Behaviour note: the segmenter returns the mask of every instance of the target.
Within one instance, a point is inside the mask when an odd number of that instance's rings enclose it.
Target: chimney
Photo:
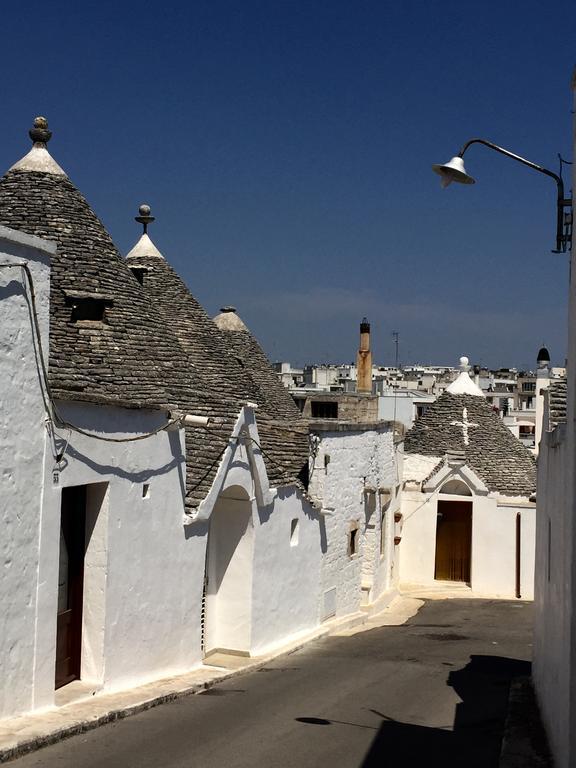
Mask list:
[[[360,327],[360,347],[357,356],[357,392],[362,393],[372,393],[372,355],[370,349],[370,325],[366,318],[363,318]]]

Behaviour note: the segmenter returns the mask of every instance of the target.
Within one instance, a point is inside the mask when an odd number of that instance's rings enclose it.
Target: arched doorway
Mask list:
[[[470,583],[471,575],[472,517],[472,501],[457,501],[439,500],[437,506],[436,549],[435,558],[435,571],[434,578],[438,580]]]
[[[220,495],[210,518],[206,571],[206,588],[204,627],[204,649],[206,654],[218,650],[249,654],[251,639],[252,577],[253,561],[253,541],[254,533],[251,504],[247,493],[240,486],[232,486]]]

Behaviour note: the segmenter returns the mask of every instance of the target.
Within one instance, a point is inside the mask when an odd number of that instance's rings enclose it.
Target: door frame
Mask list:
[[[456,582],[466,584],[471,587],[472,579],[473,545],[473,499],[469,496],[456,497],[452,496],[449,498],[439,498],[435,504],[436,520],[434,546],[434,580],[444,582]],[[438,567],[439,517],[442,513],[441,509],[441,505],[454,508],[457,504],[462,507],[466,506],[468,515],[467,546],[468,554],[467,573],[463,574],[468,578],[456,579],[458,578],[443,578],[438,576]]]

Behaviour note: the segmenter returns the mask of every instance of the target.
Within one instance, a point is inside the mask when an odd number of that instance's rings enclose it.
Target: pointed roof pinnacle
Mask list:
[[[139,208],[139,215],[135,217],[135,220],[143,225],[143,233],[147,235],[147,228],[149,224],[155,221],[155,217],[151,216],[151,209],[149,205],[145,204],[141,204]]]
[[[52,133],[48,128],[48,122],[46,118],[42,116],[39,116],[34,119],[33,128],[29,130],[29,135],[34,144],[39,144],[46,145],[52,137]]]
[[[48,151],[46,146],[48,141],[51,139],[52,133],[48,128],[48,123],[46,117],[39,116],[34,119],[33,127],[29,130],[29,135],[33,143],[32,149],[8,170],[31,171],[41,173],[48,173],[54,175],[66,176],[65,171],[57,164]]]
[[[248,331],[247,327],[237,314],[235,307],[228,305],[221,308],[221,313],[213,318],[213,320],[218,327],[223,331]]]
[[[152,257],[157,258],[164,259],[164,257],[151,240],[147,233],[147,226],[156,219],[150,215],[151,210],[149,205],[143,203],[139,208],[139,215],[135,217],[135,220],[143,225],[143,233],[138,241],[126,256],[127,259]]]
[[[463,394],[484,397],[484,393],[482,391],[470,377],[469,373],[470,367],[468,358],[463,356],[460,359],[459,363],[460,373],[456,379],[446,388],[445,392],[454,395],[458,395]]]

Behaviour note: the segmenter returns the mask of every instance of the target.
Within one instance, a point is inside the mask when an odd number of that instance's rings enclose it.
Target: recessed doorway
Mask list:
[[[57,627],[55,685],[57,689],[80,677],[81,662],[84,565],[86,534],[86,486],[75,486],[62,489],[59,562]]]
[[[436,549],[434,578],[438,580],[470,583],[471,573],[472,521],[472,502],[464,501],[449,501],[439,500],[437,506]]]
[[[254,532],[251,503],[246,492],[238,486],[233,486],[225,491],[217,501],[210,520],[206,572],[204,622],[205,654],[216,651],[229,651],[249,655],[251,642],[252,570]]]
[[[62,488],[61,500],[59,560],[58,576],[55,678],[55,688],[58,689],[77,679],[89,680],[96,684],[103,679],[106,582],[108,549],[107,544],[107,500],[108,483],[95,483]]]

